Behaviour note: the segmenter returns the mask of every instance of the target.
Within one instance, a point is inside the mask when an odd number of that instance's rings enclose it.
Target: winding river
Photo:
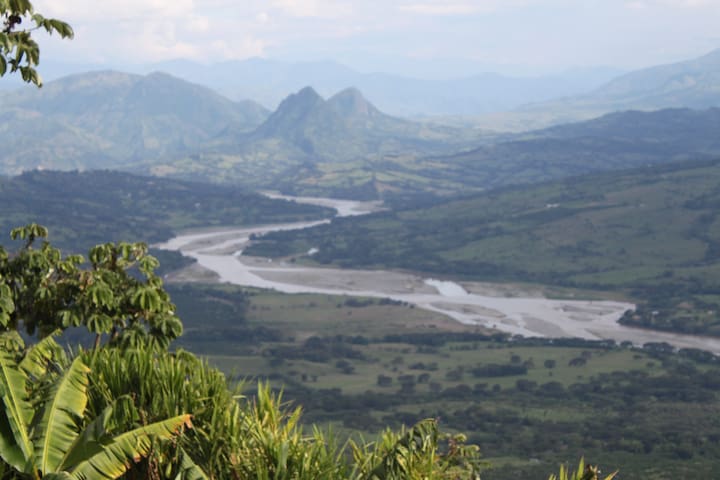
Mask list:
[[[624,312],[634,308],[633,304],[611,301],[567,300],[547,299],[538,294],[503,285],[459,283],[392,271],[308,267],[241,255],[252,237],[275,231],[301,229],[329,222],[319,221],[218,229],[181,234],[156,247],[180,252],[197,260],[197,267],[214,273],[219,281],[245,286],[272,289],[286,293],[310,293],[388,298],[446,315],[464,324],[485,326],[513,334],[538,337],[578,337],[588,339],[611,339],[639,344],[650,342],[666,342],[680,348],[687,347],[699,348],[720,354],[720,339],[660,332],[626,327],[616,322]],[[289,197],[273,194],[266,194],[274,198],[281,198],[336,208],[338,216],[362,215],[382,208],[378,202],[361,202],[323,198]]]

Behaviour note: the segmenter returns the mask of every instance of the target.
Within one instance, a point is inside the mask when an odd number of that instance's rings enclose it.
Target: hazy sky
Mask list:
[[[401,71],[414,65],[436,65],[449,71],[467,69],[533,73],[555,71],[578,66],[610,66],[628,69],[696,57],[720,46],[720,0],[283,0],[34,0],[36,10],[47,16],[56,16],[74,25],[76,40],[43,42],[43,58],[83,63],[105,63],[109,65],[152,62],[180,58],[211,62],[257,56],[286,60],[337,60],[362,70]]]

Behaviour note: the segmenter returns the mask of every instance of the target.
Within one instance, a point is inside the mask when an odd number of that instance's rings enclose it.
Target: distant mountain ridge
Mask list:
[[[517,77],[491,73],[483,73],[450,79],[432,80],[386,73],[361,73],[342,64],[331,61],[297,62],[293,63],[256,58],[205,65],[182,60],[159,63],[154,68],[213,88],[233,99],[251,98],[271,108],[277,105],[291,93],[309,85],[323,96],[327,96],[353,85],[365,94],[382,111],[401,116],[436,115],[469,115],[515,108],[527,103],[544,101],[563,96],[579,94],[593,89],[618,75],[619,70],[605,68],[581,69],[550,75],[531,77]]]
[[[720,48],[698,58],[671,64],[650,67],[625,74],[588,93],[581,95],[565,95],[564,98],[527,105],[518,109],[514,115],[518,117],[524,115],[529,119],[540,114],[551,121],[561,120],[565,122],[576,121],[595,117],[615,111],[636,110],[650,111],[671,108],[684,108],[703,109],[711,107],[720,107]]]
[[[446,157],[436,157],[431,160],[448,166],[444,175],[466,178],[466,184],[488,189],[513,185],[528,184],[591,173],[626,169],[679,161],[715,158],[720,156],[720,107],[705,110],[671,109],[647,112],[634,111],[616,112],[589,121],[567,124],[518,135],[511,140],[498,142]]]
[[[306,87],[287,97],[271,115],[253,132],[241,135],[240,139],[244,142],[261,141],[271,139],[283,139],[291,142],[318,160],[346,160],[353,157],[365,158],[386,153],[400,154],[425,148],[429,151],[447,148],[447,144],[455,143],[451,135],[463,135],[456,129],[429,126],[384,114],[365,98],[359,90],[353,87],[347,88],[325,100],[311,87]],[[430,131],[435,135],[425,135]]]
[[[250,130],[262,122],[270,113],[254,102],[233,102],[205,87],[192,84],[163,73],[155,73],[145,76],[109,71],[101,71],[67,77],[46,84],[42,89],[24,88],[0,95],[0,104],[8,121],[0,129],[0,139],[6,147],[0,155],[0,172],[15,173],[32,168],[110,168],[192,148],[214,137],[229,126],[236,130]]]
[[[712,106],[720,106],[720,48],[701,57],[677,63],[657,66],[629,73],[610,82],[589,94],[587,98],[600,100],[605,98],[609,101],[647,108],[672,107],[706,108]]]

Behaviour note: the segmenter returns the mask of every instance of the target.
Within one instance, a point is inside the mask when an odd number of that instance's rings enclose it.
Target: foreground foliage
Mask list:
[[[56,330],[82,326],[95,336],[96,347],[104,334],[109,336],[108,343],[136,346],[142,343],[164,348],[182,332],[182,324],[174,313],[175,309],[154,270],[158,265],[158,261],[147,253],[147,246],[142,243],[103,244],[92,248],[89,253],[89,267],[83,268],[85,260],[80,254],[62,257],[61,252],[45,241],[36,249],[35,240],[47,238],[48,229],[36,224],[12,230],[12,238],[26,241],[23,248],[11,257],[0,245],[0,331],[14,331],[22,327],[28,334],[43,337]]]
[[[566,466],[562,465],[560,467],[558,476],[554,475],[555,474],[550,475],[549,480],[601,480],[598,467],[589,465],[586,466],[582,458],[576,471],[571,472]],[[602,478],[602,480],[613,480],[617,474],[616,472]]]
[[[187,457],[211,478],[310,479],[348,479],[435,478],[476,478],[480,466],[477,447],[465,445],[463,437],[448,437],[440,434],[436,420],[424,420],[411,429],[397,433],[386,431],[377,443],[362,442],[340,445],[335,437],[316,428],[307,433],[301,423],[301,408],[289,408],[278,394],[273,394],[267,385],[261,385],[253,399],[242,396],[229,389],[224,376],[218,371],[188,352],[180,351],[173,354],[143,349],[105,348],[81,353],[82,357],[92,369],[91,383],[97,387],[91,390],[89,410],[95,412],[102,411],[119,395],[130,390],[134,392],[124,428],[133,428],[141,419],[148,422],[183,411],[193,412],[193,429],[187,432],[173,444],[167,444],[135,467],[138,471],[147,473],[164,469],[175,474],[180,468],[179,461]],[[447,448],[441,445],[443,438],[449,442]]]
[[[0,467],[0,472],[5,472],[4,477],[26,476],[35,479],[80,479],[104,477],[109,479],[121,477],[136,460],[149,454],[154,441],[170,439],[185,426],[190,427],[190,415],[183,414],[126,431],[118,430],[120,397],[96,416],[86,414],[90,370],[78,357],[62,372],[58,372],[58,349],[51,337],[30,349],[18,363],[11,353],[0,352],[0,457],[5,462]]]
[[[437,479],[478,480],[482,466],[478,447],[466,443],[466,436],[441,434],[436,419],[422,419],[412,427],[384,431],[374,443],[358,439],[341,444],[333,434],[314,427],[308,431],[301,423],[301,409],[284,403],[281,396],[262,383],[253,397],[239,395],[222,373],[187,351],[168,352],[167,347],[182,329],[160,280],[153,272],[158,263],[141,244],[104,244],[91,249],[87,265],[78,255],[64,257],[46,241],[36,250],[35,239],[47,237],[47,229],[36,224],[13,231],[13,236],[26,242],[18,254],[3,253],[0,264],[2,322],[0,364],[0,479],[42,479],[137,478],[188,480],[221,479],[337,479],[362,480]],[[68,355],[55,341],[57,330],[76,325],[96,336],[94,347]],[[27,349],[18,329],[39,334],[39,343]],[[98,340],[109,333],[105,343]],[[177,326],[168,329],[162,322]]]

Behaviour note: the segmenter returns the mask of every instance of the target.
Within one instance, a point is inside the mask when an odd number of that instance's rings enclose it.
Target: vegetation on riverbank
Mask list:
[[[637,313],[624,317],[623,322],[633,325],[687,333],[720,335],[720,284],[716,281],[720,260],[717,236],[720,223],[717,213],[720,200],[720,162],[709,161],[673,165],[574,178],[569,180],[526,187],[497,190],[481,195],[427,206],[377,213],[365,217],[349,219],[337,218],[330,224],[300,231],[271,233],[245,251],[248,255],[287,256],[317,248],[311,261],[344,267],[399,268],[484,281],[513,281],[621,292],[641,301]]]

